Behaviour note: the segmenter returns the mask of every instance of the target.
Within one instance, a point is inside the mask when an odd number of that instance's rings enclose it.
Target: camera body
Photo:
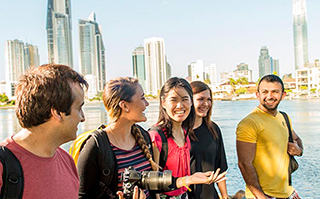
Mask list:
[[[144,171],[140,172],[136,170],[131,166],[127,168],[126,167],[125,171],[121,174],[121,180],[123,183],[123,189],[124,197],[127,199],[131,199],[133,194],[134,188],[136,185],[140,188],[142,189],[153,190],[162,190],[164,191],[169,190],[168,186],[172,184],[172,173],[169,169],[163,172],[155,171]]]

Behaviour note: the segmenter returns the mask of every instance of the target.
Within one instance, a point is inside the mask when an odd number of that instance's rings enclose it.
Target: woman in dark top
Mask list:
[[[227,164],[224,146],[222,137],[220,129],[218,125],[211,121],[212,101],[212,94],[211,90],[208,85],[199,81],[195,81],[191,83],[193,94],[194,105],[196,114],[195,124],[193,130],[190,134],[191,140],[191,148],[190,152],[191,158],[191,173],[198,172],[203,172],[213,170],[220,168],[222,173],[227,170]],[[211,198],[218,199],[219,197],[217,192],[213,184],[209,185],[196,185],[192,186],[192,192],[189,194],[190,198],[200,199],[201,198]],[[228,197],[226,186],[226,179],[217,183],[222,197],[224,199]]]
[[[105,86],[103,94],[103,102],[109,116],[109,125],[103,130],[110,144],[113,153],[115,165],[113,168],[108,170],[113,177],[110,183],[103,186],[104,190],[103,193],[100,189],[102,176],[108,176],[110,173],[103,172],[107,170],[101,168],[101,162],[99,154],[99,147],[92,135],[86,142],[80,152],[77,166],[80,180],[79,199],[112,198],[117,194],[121,196],[122,184],[119,177],[126,167],[132,166],[138,171],[145,171],[158,170],[158,165],[153,161],[151,143],[149,148],[144,137],[150,135],[134,123],[143,122],[147,120],[145,113],[146,108],[149,104],[145,98],[144,93],[137,79],[128,77],[126,78],[121,77],[110,80]],[[175,189],[183,187],[187,184],[210,183],[217,181],[224,177],[213,172],[208,172],[204,173],[195,173],[187,182],[185,178],[174,178],[170,189]],[[145,194],[139,199],[147,197],[149,199],[156,197],[151,191],[144,190]],[[109,166],[114,164],[105,161]]]

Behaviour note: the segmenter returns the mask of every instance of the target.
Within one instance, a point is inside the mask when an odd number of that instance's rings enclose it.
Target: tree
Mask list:
[[[249,84],[249,82],[247,78],[245,77],[242,77],[238,78],[236,82],[237,82],[237,84],[245,85]]]
[[[6,96],[3,92],[3,94],[0,94],[0,102],[7,102],[9,100],[7,96],[7,94]]]
[[[204,82],[205,83],[209,85],[211,84],[211,83],[210,79],[205,79]]]
[[[308,87],[306,86],[301,86],[300,89],[303,90],[308,90]]]
[[[316,88],[314,88],[310,89],[311,94],[312,93],[315,93],[316,92]]]
[[[247,92],[247,88],[243,87],[240,88],[235,91],[235,92],[237,95],[244,94]]]

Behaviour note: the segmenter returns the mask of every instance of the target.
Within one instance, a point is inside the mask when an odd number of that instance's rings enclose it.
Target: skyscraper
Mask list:
[[[48,0],[47,19],[47,24],[46,28],[47,32],[48,57],[48,63],[64,64],[73,67],[73,59],[72,42],[72,38],[71,9],[70,0]]]
[[[157,95],[163,85],[168,78],[166,71],[166,62],[165,47],[164,40],[165,39],[161,38],[151,37],[153,38],[145,39],[144,42],[145,61],[146,81],[146,94]]]
[[[144,47],[142,46],[138,46],[140,47],[136,47],[132,54],[133,68],[133,77],[137,78],[143,89],[144,90],[146,90],[146,79],[145,62]]]
[[[269,57],[269,52],[266,46],[263,46],[260,51],[259,62],[259,78],[263,77],[264,75],[276,73],[277,75],[281,75],[279,73],[279,60],[277,59],[273,59],[270,55]]]
[[[6,93],[8,97],[10,97],[14,96],[14,88],[15,84],[18,79],[28,68],[32,67],[39,66],[39,60],[40,60],[38,51],[38,47],[30,44],[26,44],[25,45],[23,41],[15,40],[7,40],[6,43],[6,54],[5,58],[6,66],[6,86],[7,84]]]
[[[96,21],[96,17],[95,13],[91,13],[87,20],[79,20],[79,25],[80,59],[80,72],[86,77],[90,84],[87,95],[90,98],[94,97],[98,92],[102,92],[106,81],[106,68],[105,63],[106,65],[105,49],[100,28]]]
[[[199,59],[195,62],[193,62],[188,65],[188,75],[191,79],[191,81],[202,81],[204,80],[204,76],[203,61],[200,59]]]
[[[304,0],[293,0],[293,24],[294,42],[295,62],[295,70],[303,68],[306,62],[308,62],[308,45],[307,24],[307,18],[306,1]]]
[[[212,64],[209,66],[205,67],[205,77],[206,75],[205,79],[209,80],[211,85],[214,86],[218,84],[217,77],[217,69],[216,64]]]
[[[269,52],[266,46],[264,46],[260,49],[259,64],[259,78],[260,78],[267,74],[270,74],[271,70],[269,69],[271,68]]]

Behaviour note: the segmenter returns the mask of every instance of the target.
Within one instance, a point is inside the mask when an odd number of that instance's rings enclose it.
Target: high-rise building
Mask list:
[[[25,61],[25,65],[28,67],[36,67],[40,65],[39,55],[38,48],[37,46],[34,46],[31,44],[26,43],[24,47]]]
[[[203,61],[200,59],[199,59],[195,62],[191,62],[188,66],[188,76],[190,77],[191,81],[204,81],[204,74]]]
[[[103,92],[103,89],[106,82],[106,62],[105,49],[103,41],[101,32],[101,28],[96,21],[96,17],[95,13],[91,13],[87,20],[79,20],[79,25],[80,58],[80,71],[91,83],[87,93],[87,97],[90,98],[95,97],[98,92]]]
[[[218,84],[217,77],[217,71],[216,64],[212,64],[209,66],[205,67],[205,77],[206,75],[205,79],[209,80],[210,84],[213,86],[214,86]]]
[[[18,79],[28,68],[33,67],[39,66],[39,60],[40,60],[38,51],[38,47],[30,44],[26,44],[25,45],[23,41],[15,40],[7,40],[6,43],[6,54],[5,58],[6,62],[6,93],[9,98],[10,98],[15,95],[14,94],[14,88],[15,84]]]
[[[142,46],[138,46],[140,47],[136,47],[132,54],[133,68],[133,77],[134,77],[138,79],[141,86],[142,86],[143,90],[146,90],[146,77],[145,62],[144,47]]]
[[[47,23],[46,27],[47,33],[48,57],[48,62],[51,63],[69,65],[67,66],[73,67],[73,57],[72,42],[72,38],[71,9],[70,0],[48,0],[47,17]]]
[[[166,61],[166,75],[167,79],[171,78],[172,74],[172,68],[170,64],[168,64],[170,63]]]
[[[271,64],[270,63],[270,59],[269,52],[266,46],[264,46],[260,49],[259,64],[259,78],[260,78],[267,74],[270,74],[270,68]]]
[[[151,37],[153,38],[145,39],[144,42],[145,66],[146,76],[146,89],[145,91],[147,95],[151,94],[152,95],[158,95],[158,94],[161,89],[161,88],[168,78],[166,71],[166,62],[165,47],[164,40],[165,39],[161,38]]]
[[[275,73],[279,75],[279,60],[277,59],[273,59],[269,54],[269,52],[266,46],[263,46],[260,51],[259,62],[259,78],[263,77],[264,75],[271,74]]]
[[[308,45],[307,24],[307,18],[306,1],[304,0],[293,0],[293,24],[294,42],[295,62],[295,70],[303,68],[308,61]]]

